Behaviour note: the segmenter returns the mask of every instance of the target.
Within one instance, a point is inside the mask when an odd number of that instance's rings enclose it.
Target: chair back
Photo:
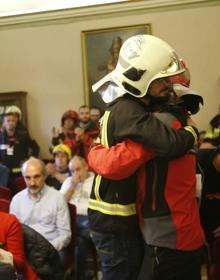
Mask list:
[[[75,255],[76,239],[76,214],[77,216],[76,210],[76,206],[72,204],[68,203],[69,213],[70,211],[71,227],[71,239],[70,243],[67,248],[66,252],[67,252],[66,256],[65,265],[65,270],[66,270],[71,267],[75,265]]]
[[[6,199],[0,198],[0,211],[7,213],[9,213],[10,203],[10,201]]]
[[[3,199],[11,200],[12,196],[12,193],[10,189],[6,187],[2,186],[0,186],[0,198]]]
[[[24,179],[23,176],[18,176],[16,177],[15,178],[15,182],[16,192],[19,192],[26,188],[26,184]]]
[[[71,241],[71,245],[74,246],[76,245],[76,224],[77,216],[76,218],[77,213],[76,206],[73,204],[68,203],[69,211],[70,211],[71,227],[71,234],[72,232]]]

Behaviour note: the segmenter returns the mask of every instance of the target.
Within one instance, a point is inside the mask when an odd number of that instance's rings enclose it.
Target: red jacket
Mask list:
[[[90,121],[87,127],[83,129],[84,131],[82,138],[78,141],[76,140],[76,136],[75,131],[69,131],[69,132],[65,137],[63,140],[63,143],[67,145],[71,148],[72,154],[73,155],[78,155],[86,159],[90,148],[99,134],[99,129],[95,123],[91,122]]]
[[[24,254],[23,239],[23,235],[21,225],[17,219],[14,215],[2,212],[0,212],[0,241],[3,250],[4,249],[12,253],[14,259],[15,269],[26,277],[24,278],[30,280],[34,280],[38,279],[36,275],[31,268],[29,264],[28,264]]]
[[[151,245],[165,247],[182,250],[193,250],[198,248],[204,244],[204,235],[200,223],[198,208],[196,203],[195,194],[195,155],[189,154],[174,160],[168,161],[167,159],[159,158],[152,159],[155,154],[145,149],[142,145],[127,139],[122,142],[108,149],[99,144],[90,151],[88,158],[90,167],[101,176],[114,180],[120,180],[129,176],[139,168],[138,175],[138,193],[136,202],[136,206],[143,234],[146,242]],[[171,124],[176,128],[180,127],[180,123],[176,121]],[[147,160],[149,163],[144,164]]]

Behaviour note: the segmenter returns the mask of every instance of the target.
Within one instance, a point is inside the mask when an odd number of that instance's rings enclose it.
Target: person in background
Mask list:
[[[37,276],[34,272],[31,267],[28,263],[25,256],[24,249],[24,244],[22,228],[20,223],[17,218],[13,215],[4,212],[0,212],[0,221],[1,219],[0,228],[0,263],[8,264],[12,267],[14,271],[24,276],[26,280],[38,280]],[[9,279],[2,276],[0,271],[0,279]]]
[[[3,119],[2,127],[0,133],[0,162],[8,167],[10,171],[10,179],[13,181],[16,176],[20,176],[21,172],[21,164],[31,156],[38,157],[39,153],[39,147],[35,140],[31,138],[26,128],[23,127],[20,122],[21,118],[21,113],[20,109],[16,106],[11,106],[6,109]]]
[[[197,152],[197,158],[199,166],[202,172],[201,173],[203,177],[202,182],[202,191],[200,209],[201,220],[205,233],[208,246],[208,280],[216,280],[220,279],[220,184],[220,146],[214,147],[206,149],[199,149]]]
[[[198,148],[203,144],[206,132],[205,130],[202,130],[200,131],[199,132],[198,147]]]
[[[99,129],[96,123],[92,122],[90,118],[90,109],[88,106],[84,105],[79,108],[79,127],[75,128],[74,132],[75,132],[76,137],[75,138],[76,142],[72,150],[73,150],[72,154],[74,155],[75,154],[87,159],[88,152],[90,147],[98,136],[99,134]],[[76,151],[74,154],[74,150]]]
[[[91,107],[90,108],[90,118],[94,123],[98,124],[100,119],[102,115],[101,109],[98,107],[93,106]],[[98,126],[99,128],[99,125]]]
[[[71,146],[69,144],[75,137],[74,129],[78,126],[78,113],[72,110],[66,110],[68,111],[64,112],[61,118],[61,127],[62,131],[59,130],[54,127],[52,129],[52,145],[50,148],[51,153],[53,149],[53,147],[63,143],[70,146],[71,149]]]
[[[172,47],[159,38],[149,35],[136,35],[124,42],[120,51],[118,64],[114,70],[93,86],[93,91],[98,91],[108,106],[102,119],[101,130],[101,143],[106,147],[111,147],[126,139],[135,141],[151,149],[153,153],[146,154],[145,161],[150,160],[155,153],[165,160],[184,156],[195,143],[197,130],[190,126],[183,127],[178,129],[171,129],[152,114],[162,104],[168,102],[173,91],[169,77],[181,74],[185,69],[180,65],[178,57]],[[117,279],[136,280],[140,271],[144,253],[145,246],[140,232],[135,201],[138,195],[137,190],[137,182],[142,185],[141,190],[145,188],[145,180],[139,176],[135,167],[131,169],[132,173],[118,180],[107,179],[99,174],[95,177],[89,203],[88,213],[93,240],[98,250],[102,265],[104,280]],[[155,179],[153,183],[156,189],[158,170],[156,166],[152,170],[155,176],[148,176]],[[142,206],[144,197],[140,196],[137,206]],[[158,204],[153,199],[152,208]],[[121,160],[119,155],[117,164],[120,165]],[[131,148],[130,153],[136,153]],[[144,167],[141,173],[144,177]],[[154,194],[154,189],[150,191]],[[186,122],[189,123],[189,117]]]
[[[67,145],[63,144],[60,144],[54,147],[52,152],[54,157],[54,163],[48,163],[46,166],[46,172],[47,176],[46,180],[46,184],[53,187],[58,190],[60,190],[62,184],[65,180],[66,178],[70,176],[70,172],[68,167],[68,163],[71,158],[71,150]]]
[[[220,106],[219,104],[218,114],[214,116],[211,120],[209,124],[209,128],[208,128],[204,137],[205,141],[208,142],[208,140],[215,145],[215,138],[219,138],[220,136]]]
[[[90,235],[90,231],[87,214],[88,208],[88,203],[91,191],[94,175],[92,172],[88,172],[88,166],[84,158],[78,156],[74,156],[69,163],[69,168],[71,172],[72,176],[66,179],[62,185],[60,192],[64,195],[66,201],[72,204],[76,205],[77,213],[77,244],[78,244],[76,252],[77,280],[85,280],[89,278],[87,278],[88,268],[86,268],[86,258],[88,254],[89,248],[91,248],[92,242]]]
[[[15,195],[12,199],[10,206],[10,213],[14,214],[20,221],[20,222],[29,226],[41,234],[53,245],[62,258],[64,255],[65,249],[69,243],[71,238],[70,219],[68,207],[62,195],[55,189],[50,187],[45,184],[46,171],[44,163],[40,160],[35,158],[31,158],[22,165],[22,172],[27,188]]]

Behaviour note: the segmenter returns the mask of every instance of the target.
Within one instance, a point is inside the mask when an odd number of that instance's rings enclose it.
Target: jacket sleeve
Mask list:
[[[15,216],[10,215],[10,219],[11,219],[10,225],[8,229],[7,236],[6,245],[7,243],[7,250],[12,253],[14,260],[15,265],[17,269],[21,272],[23,269],[25,260],[23,244],[23,235],[21,226],[19,222]]]
[[[8,230],[6,244],[7,242],[7,250],[12,253],[14,260],[15,266],[19,273],[20,273],[25,276],[25,279],[32,280],[40,280],[35,273],[28,262],[25,255],[24,248],[23,232],[22,227],[20,223],[17,218],[13,215],[10,215],[10,219],[11,221]]]
[[[109,179],[116,180],[120,180],[125,178],[131,175],[145,162],[149,160],[154,157],[154,152],[149,150],[145,149],[143,145],[135,142],[129,139],[125,139],[124,141],[115,145],[109,148],[105,148],[102,144],[96,146],[91,149],[88,155],[88,163],[92,170],[98,174]]]
[[[116,106],[112,111],[110,115],[109,121],[112,122],[111,127],[114,127],[114,134],[116,142],[118,142],[122,139],[128,138],[133,139],[137,142],[142,143],[155,152],[159,156],[167,157],[171,159],[182,156],[188,152],[193,147],[197,140],[197,130],[190,126],[178,129],[171,128],[165,124],[152,114],[153,113],[146,112],[146,108],[142,107],[135,102],[127,101],[127,100],[121,102],[120,106]]]

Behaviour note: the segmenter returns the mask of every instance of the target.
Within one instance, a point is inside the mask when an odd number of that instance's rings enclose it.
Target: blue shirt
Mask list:
[[[36,200],[32,199],[29,193],[27,188],[15,195],[12,200],[10,206],[10,212],[16,215],[20,222],[29,226],[38,232],[42,235],[59,251],[66,247],[69,244],[71,236],[70,219],[68,206],[63,197],[58,191],[52,188],[45,185],[39,194],[39,198]]]

